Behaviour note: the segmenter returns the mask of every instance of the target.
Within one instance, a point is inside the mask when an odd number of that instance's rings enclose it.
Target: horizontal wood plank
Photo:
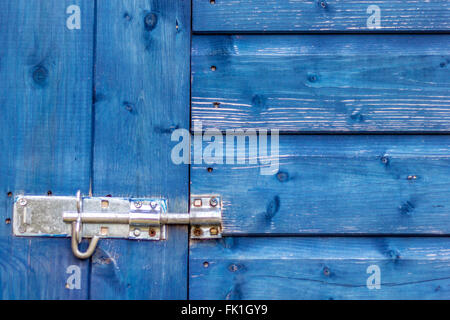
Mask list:
[[[450,35],[273,35],[205,36],[193,37],[192,62],[192,120],[194,124],[202,122],[204,128],[217,128],[221,130],[232,128],[278,129],[285,132],[450,132],[450,126]]]
[[[369,2],[358,0],[237,0],[193,0],[193,29],[197,32],[288,32],[292,31],[303,32],[325,32],[336,31],[359,32],[388,31],[450,31],[450,3],[445,0],[420,1],[410,0],[381,0]]]
[[[216,241],[192,241],[190,252],[190,299],[221,299],[225,300],[246,299],[324,299],[450,299],[450,238],[236,238],[232,237]],[[378,283],[371,277],[379,275],[379,288],[373,286]]]
[[[263,175],[262,168],[269,166],[263,163],[260,149],[257,164],[243,164],[232,164],[225,158],[222,164],[192,164],[191,169],[191,194],[221,194],[223,201],[224,233],[228,235],[245,234],[450,234],[450,169],[450,135],[431,135],[427,136],[399,135],[284,135],[279,137],[279,171],[272,175]],[[248,146],[240,145],[236,149],[246,148],[248,153]],[[205,142],[204,155],[208,154],[206,147],[209,143]],[[226,148],[221,145],[225,156]],[[277,169],[274,164],[273,171]]]

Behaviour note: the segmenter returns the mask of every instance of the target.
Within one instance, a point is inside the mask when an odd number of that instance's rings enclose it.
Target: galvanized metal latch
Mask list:
[[[166,199],[135,199],[104,197],[82,197],[79,190],[76,197],[58,196],[19,196],[15,198],[13,217],[13,231],[16,236],[72,237],[72,250],[75,256],[81,259],[89,258],[93,254],[100,238],[123,238],[137,240],[167,240],[167,224],[188,224],[192,227],[190,235],[192,239],[209,239],[220,238],[222,234],[222,207],[220,195],[191,196],[190,213],[168,213]],[[84,253],[77,247],[83,238],[91,238],[90,245]]]

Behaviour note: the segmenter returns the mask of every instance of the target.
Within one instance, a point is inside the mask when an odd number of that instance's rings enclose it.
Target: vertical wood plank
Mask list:
[[[0,103],[1,109],[0,130],[0,299],[84,299],[88,297],[88,282],[89,262],[73,258],[69,239],[21,238],[12,235],[12,207],[14,196],[21,194],[48,194],[61,195],[74,194],[78,188],[87,193],[89,189],[91,150],[92,71],[93,55],[93,2],[89,0],[60,0],[38,1],[17,0],[0,2]],[[68,29],[65,21],[71,16],[65,12],[71,4],[80,7],[81,29]],[[66,287],[67,280],[73,273],[80,270],[80,285]]]
[[[112,1],[98,0],[97,5],[97,38],[95,86],[96,90],[93,189],[94,194],[98,196],[162,197],[168,198],[170,211],[186,211],[188,207],[188,166],[175,166],[170,159],[171,143],[171,132],[177,128],[189,128],[190,0],[167,1],[163,0]],[[111,240],[101,241],[92,262],[91,299],[185,299],[187,295],[187,227],[169,228],[168,240],[155,242],[147,241]]]

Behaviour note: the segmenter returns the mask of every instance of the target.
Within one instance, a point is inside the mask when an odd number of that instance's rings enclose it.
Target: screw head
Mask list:
[[[133,232],[136,237],[140,236],[141,232],[139,228],[135,228],[134,231],[135,232]]]
[[[155,229],[151,228],[150,230],[149,228],[149,236],[151,237],[155,237],[156,236],[156,232]]]
[[[212,207],[216,207],[218,205],[218,201],[217,198],[214,197],[210,199],[210,206]]]
[[[22,206],[26,206],[27,204],[27,200],[24,198],[20,198],[18,201],[18,203]]]
[[[141,201],[138,201],[134,202],[135,209],[136,208],[141,208],[143,204],[142,203]]]
[[[197,227],[195,227],[193,231],[194,236],[198,237],[202,235],[203,232],[202,232],[201,228]]]
[[[212,236],[218,235],[219,231],[217,227],[211,227],[210,230],[210,235],[214,235]]]
[[[150,204],[151,208],[154,209],[157,207],[157,203],[155,201],[151,201]]]

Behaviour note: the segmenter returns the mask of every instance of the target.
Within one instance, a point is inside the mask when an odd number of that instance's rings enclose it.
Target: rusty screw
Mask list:
[[[134,201],[134,206],[137,208],[141,208],[142,206],[142,202],[140,201],[136,201],[135,203]]]
[[[202,232],[201,228],[197,227],[195,227],[193,231],[194,236],[198,237],[202,235],[203,232]]]
[[[152,237],[156,236],[156,232],[155,229],[151,228],[150,230],[149,228],[149,233],[150,237]]]
[[[210,235],[211,235],[213,236],[218,235],[219,231],[217,227],[211,227],[210,230]]]

